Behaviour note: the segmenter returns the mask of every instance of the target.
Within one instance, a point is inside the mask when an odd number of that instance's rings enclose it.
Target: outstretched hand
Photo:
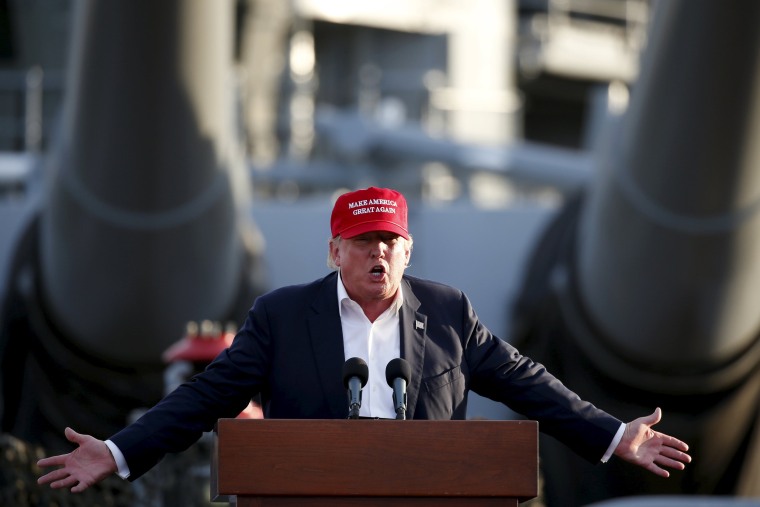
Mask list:
[[[71,453],[44,458],[39,460],[37,464],[41,468],[56,466],[61,467],[46,474],[37,480],[40,485],[49,484],[52,489],[69,488],[71,492],[78,493],[83,491],[117,471],[117,466],[113,457],[105,442],[88,435],[79,434],[72,429],[67,427],[65,431],[66,438],[71,442],[77,444],[77,448]]]
[[[615,455],[634,464],[638,465],[655,474],[662,477],[669,477],[669,472],[661,467],[666,467],[682,471],[687,463],[691,462],[691,457],[684,451],[688,451],[688,445],[684,442],[673,437],[650,429],[661,420],[662,414],[660,408],[656,408],[652,414],[634,420],[626,424],[623,436],[614,452]]]

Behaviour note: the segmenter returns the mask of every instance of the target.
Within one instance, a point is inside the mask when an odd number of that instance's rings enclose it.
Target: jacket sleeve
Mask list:
[[[204,432],[211,431],[219,418],[231,418],[237,416],[260,390],[266,373],[265,369],[268,340],[266,329],[266,312],[254,305],[231,347],[223,352],[202,372],[180,386],[148,411],[135,422],[109,438],[124,455],[130,470],[129,481],[137,479],[154,466],[168,453],[184,451],[199,439]]]
[[[608,448],[620,426],[621,421],[584,400],[565,386],[542,365],[519,353],[517,349],[492,334],[480,322],[466,297],[462,295],[463,326],[462,335],[465,339],[465,354],[470,376],[470,386],[473,391],[490,399],[501,402],[526,417],[538,421],[540,431],[556,438],[588,461],[598,463]]]

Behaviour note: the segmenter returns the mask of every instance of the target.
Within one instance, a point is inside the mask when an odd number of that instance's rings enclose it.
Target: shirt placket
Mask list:
[[[374,401],[379,397],[376,396],[377,390],[377,378],[376,365],[374,359],[375,352],[373,348],[374,338],[374,332],[375,328],[374,324],[367,321],[368,326],[367,331],[367,345],[368,363],[370,371],[367,391],[368,397],[367,404],[369,408],[371,416],[377,413],[377,409],[374,405]]]

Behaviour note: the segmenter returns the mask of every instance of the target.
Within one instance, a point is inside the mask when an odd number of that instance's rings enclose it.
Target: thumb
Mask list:
[[[652,426],[660,422],[662,417],[662,411],[658,406],[651,415],[646,416],[644,421],[648,426]]]
[[[78,433],[70,427],[65,427],[65,436],[70,442],[78,444],[78,445],[82,443],[84,439],[84,435]]]

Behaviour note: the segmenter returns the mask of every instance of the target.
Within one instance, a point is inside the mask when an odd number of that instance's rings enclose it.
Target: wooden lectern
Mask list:
[[[516,506],[518,502],[536,497],[538,481],[538,422],[528,421],[323,420],[268,420],[222,419],[218,422],[212,459],[211,496],[216,502],[235,495],[238,507],[395,506],[431,507]]]

